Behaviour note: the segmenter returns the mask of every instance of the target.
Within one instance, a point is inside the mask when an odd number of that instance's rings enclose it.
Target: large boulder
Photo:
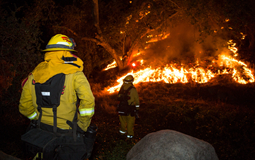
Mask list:
[[[136,145],[131,148],[126,157],[126,160],[219,160],[213,146],[207,142],[179,132],[171,130],[159,130],[161,131],[154,132],[147,135],[139,141]]]

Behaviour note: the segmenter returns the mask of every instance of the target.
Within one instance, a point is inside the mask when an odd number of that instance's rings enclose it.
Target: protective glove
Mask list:
[[[138,110],[135,110],[135,118],[137,119],[141,118],[140,117],[138,113]]]
[[[85,134],[85,130],[84,132],[79,126],[78,124],[77,127],[77,132],[82,133],[80,134]]]

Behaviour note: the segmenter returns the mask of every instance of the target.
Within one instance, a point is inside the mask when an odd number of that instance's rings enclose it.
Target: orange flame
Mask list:
[[[150,67],[136,71],[136,73],[134,70],[119,78],[117,81],[119,84],[106,90],[111,93],[118,91],[122,84],[124,78],[128,75],[133,75],[134,79],[135,79],[133,83],[136,84],[140,82],[157,82],[161,81],[172,84],[177,83],[187,83],[192,81],[198,83],[205,83],[214,77],[220,75],[227,74],[231,74],[233,79],[237,82],[243,84],[254,82],[254,77],[251,71],[244,62],[237,60],[229,56],[222,54],[218,58],[218,62],[219,66],[224,66],[226,69],[219,69],[215,71],[210,66],[205,69],[199,66],[199,62],[196,66],[187,69],[182,66],[178,69],[175,64],[168,64],[162,68],[163,67],[159,67],[154,69]]]
[[[175,63],[167,64],[163,67],[154,68],[150,67],[144,68],[137,71],[132,70],[128,73],[117,80],[118,84],[116,86],[110,87],[106,90],[110,93],[118,91],[122,84],[124,78],[128,75],[133,75],[134,79],[133,85],[142,82],[157,82],[161,81],[167,83],[173,84],[174,83],[186,83],[190,82],[203,83],[207,83],[211,79],[219,75],[228,74],[232,75],[233,80],[241,84],[245,84],[254,82],[254,77],[252,72],[245,63],[234,58],[230,55],[224,53],[220,53],[217,60],[213,60],[212,63],[205,68],[200,65],[198,60],[195,65],[189,68],[184,65],[177,66]],[[146,43],[155,42],[167,38],[170,34],[155,35],[157,36],[148,35],[147,39],[148,38],[152,39]],[[235,47],[236,43],[234,43],[232,39],[227,42],[229,50],[235,58],[238,54],[237,52],[239,50]],[[117,65],[115,61],[113,63],[109,64],[105,70],[116,67]],[[134,68],[137,62],[142,66],[143,64],[143,59],[131,64]],[[133,58],[141,54],[141,52],[137,52],[139,53],[133,54]],[[243,39],[245,35],[241,33]]]
[[[147,38],[152,38],[148,41],[145,42],[148,43],[157,42],[157,41],[166,39],[170,34],[169,32],[168,34],[164,34],[156,35],[154,38],[152,35],[148,35]]]
[[[105,69],[103,69],[104,71],[108,70],[112,68],[114,68],[118,65],[117,64],[115,60],[110,64],[109,63]]]

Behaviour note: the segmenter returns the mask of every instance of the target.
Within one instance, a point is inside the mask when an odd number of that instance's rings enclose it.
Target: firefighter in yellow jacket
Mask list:
[[[118,95],[118,99],[120,102],[117,109],[119,115],[120,125],[120,130],[119,130],[122,135],[127,134],[127,138],[133,138],[134,134],[134,130],[135,118],[138,113],[139,107],[139,97],[136,89],[133,85],[133,83],[134,79],[132,75],[127,75],[124,79],[123,81],[123,85],[122,85]]]
[[[88,81],[83,72],[83,61],[71,52],[76,50],[74,50],[75,43],[73,39],[61,34],[57,34],[51,38],[47,45],[45,50],[45,54],[44,61],[39,64],[31,73],[25,81],[23,81],[23,87],[19,105],[19,109],[20,113],[27,117],[31,120],[37,120],[39,116],[39,113],[37,109],[35,83],[43,83],[55,75],[60,73],[64,73],[65,75],[64,89],[60,98],[60,105],[58,106],[57,117],[57,125],[58,129],[63,130],[67,130],[71,129],[71,126],[67,124],[68,121],[72,122],[76,111],[76,103],[79,97],[80,102],[79,106],[78,123],[78,128],[85,132],[91,123],[91,119],[94,114],[94,108],[95,104],[94,97],[92,92]],[[46,125],[53,126],[53,113],[51,108],[42,108],[42,114],[41,123]]]

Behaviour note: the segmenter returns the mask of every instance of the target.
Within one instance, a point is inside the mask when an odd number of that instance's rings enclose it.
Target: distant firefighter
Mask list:
[[[123,85],[122,85],[120,90],[118,94],[118,98],[119,104],[117,108],[117,109],[119,116],[120,124],[120,128],[119,132],[123,135],[127,133],[127,138],[133,138],[134,134],[134,126],[136,117],[138,117],[139,103],[139,97],[136,89],[133,85],[133,83],[134,79],[132,75],[128,75],[124,78],[123,83]]]

